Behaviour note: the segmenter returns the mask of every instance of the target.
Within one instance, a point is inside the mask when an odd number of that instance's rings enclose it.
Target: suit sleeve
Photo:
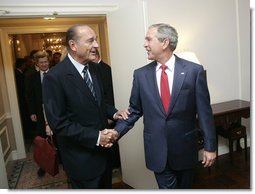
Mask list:
[[[210,97],[208,88],[206,78],[205,72],[202,66],[201,66],[200,70],[199,70],[196,82],[196,98],[197,110],[199,121],[199,125],[202,130],[203,135],[204,139],[204,147],[206,151],[215,151],[216,149],[216,133],[212,111],[212,109],[210,103]]]

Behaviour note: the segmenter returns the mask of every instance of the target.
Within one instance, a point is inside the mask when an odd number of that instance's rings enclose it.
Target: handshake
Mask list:
[[[103,147],[108,148],[112,147],[113,143],[115,143],[117,140],[119,136],[119,134],[116,130],[112,129],[104,129],[104,130],[100,132],[100,145]]]

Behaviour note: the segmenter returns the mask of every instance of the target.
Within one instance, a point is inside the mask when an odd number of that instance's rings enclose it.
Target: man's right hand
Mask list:
[[[116,142],[119,136],[119,134],[116,130],[112,129],[103,129],[105,130],[101,131],[100,136],[100,145],[103,147],[108,148],[112,147],[113,143]]]

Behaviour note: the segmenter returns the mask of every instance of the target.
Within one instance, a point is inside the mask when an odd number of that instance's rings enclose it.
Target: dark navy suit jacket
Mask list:
[[[197,135],[196,118],[198,114],[199,123],[204,135],[205,151],[216,151],[216,141],[215,130],[209,94],[204,70],[202,66],[182,59],[176,56],[174,75],[170,104],[168,113],[165,113],[161,100],[156,79],[156,60],[143,67],[134,71],[133,83],[130,101],[130,113],[128,120],[124,121],[118,121],[115,129],[123,136],[128,130],[132,128],[135,122],[142,116],[144,124],[144,144],[146,165],[151,170],[158,172],[162,172],[168,162],[171,168],[175,170],[191,169],[197,164],[198,160]]]
[[[99,133],[99,130],[105,129],[107,125],[107,118],[112,118],[114,114],[117,110],[112,106],[107,105],[104,101],[103,94],[103,89],[99,73],[96,64],[92,62],[89,63],[89,69],[93,82],[94,89],[96,93],[97,99],[96,101],[90,90],[81,76],[68,57],[66,57],[62,62],[50,69],[43,81],[43,98],[47,119],[51,128],[56,135],[63,163],[65,170],[70,177],[76,180],[90,179],[99,176],[105,171],[107,159],[110,150],[96,145]]]

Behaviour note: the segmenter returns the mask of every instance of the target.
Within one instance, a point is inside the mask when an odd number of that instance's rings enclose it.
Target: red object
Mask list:
[[[34,156],[34,160],[38,165],[38,166],[51,175],[54,176],[59,173],[59,168],[58,161],[57,150],[54,144],[53,143],[52,136],[45,138],[39,137],[41,136],[36,136],[34,140],[34,148],[33,152]]]
[[[168,113],[168,109],[170,101],[170,91],[169,86],[168,77],[165,71],[165,69],[168,67],[165,65],[161,65],[162,70],[161,77],[160,85],[161,95],[161,99],[166,113],[167,111]]]

